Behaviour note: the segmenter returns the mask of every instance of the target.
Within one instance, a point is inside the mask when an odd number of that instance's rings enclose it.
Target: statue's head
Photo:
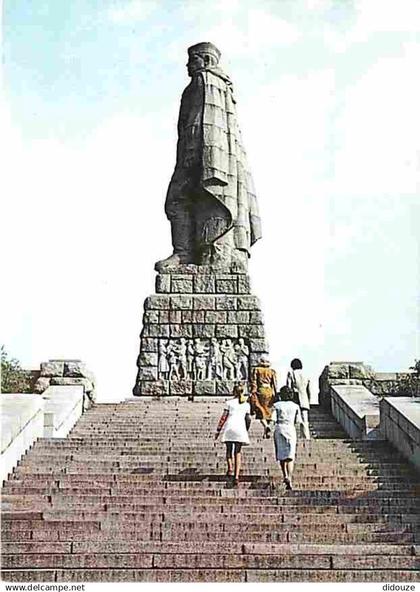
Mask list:
[[[221,55],[220,51],[211,42],[201,42],[188,48],[189,59],[187,65],[188,72],[189,76],[193,76],[194,73],[205,68],[217,66]]]

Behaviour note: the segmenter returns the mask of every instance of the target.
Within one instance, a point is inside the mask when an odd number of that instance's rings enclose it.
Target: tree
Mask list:
[[[22,393],[31,392],[31,381],[30,374],[26,371],[22,369],[18,360],[14,358],[10,358],[3,344],[1,347],[1,393]]]
[[[415,360],[414,365],[409,367],[410,372],[404,375],[399,381],[396,394],[398,396],[412,396],[410,397],[420,396],[420,360]]]

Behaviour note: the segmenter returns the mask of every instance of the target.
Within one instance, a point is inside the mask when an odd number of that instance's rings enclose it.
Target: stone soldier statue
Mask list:
[[[230,79],[218,66],[220,52],[212,43],[205,42],[189,47],[187,68],[191,81],[182,94],[178,125],[178,137],[176,166],[167,191],[165,210],[171,224],[173,255],[155,264],[156,270],[162,272],[182,264],[225,265],[235,262],[245,269],[251,246],[261,237],[260,220],[253,183],[247,162],[236,117],[236,104]]]

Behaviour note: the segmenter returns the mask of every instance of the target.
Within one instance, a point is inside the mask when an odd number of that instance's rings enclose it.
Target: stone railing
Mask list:
[[[412,463],[420,470],[420,399],[403,397],[389,398],[390,397],[381,399],[380,406],[381,429],[385,438],[390,442]]]
[[[0,398],[1,404],[1,457],[0,480],[4,480],[20,458],[38,438],[43,436],[44,432],[44,416],[45,400],[38,395],[28,394],[2,394]]]
[[[377,372],[373,370],[371,366],[367,365],[362,362],[330,362],[324,369],[319,379],[319,401],[320,405],[331,410],[331,388],[337,385],[360,385],[365,387],[374,395],[378,397],[385,396],[397,396],[403,381],[414,374],[411,372]]]
[[[331,410],[333,415],[352,439],[359,440],[382,439],[380,428],[380,421],[379,402],[378,398],[371,394],[364,386],[356,385],[336,385],[331,387],[330,395],[331,401]]]
[[[94,380],[92,375],[80,361],[72,360],[52,360],[41,365],[38,378],[35,384],[36,394],[1,394],[2,426],[0,471],[0,480],[4,480],[15,466],[22,456],[34,443],[39,437],[56,438],[66,437],[81,415],[94,402]]]

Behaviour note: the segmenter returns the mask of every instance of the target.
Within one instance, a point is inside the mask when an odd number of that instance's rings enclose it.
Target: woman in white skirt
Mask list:
[[[292,479],[296,449],[296,432],[295,423],[303,423],[299,405],[293,402],[294,393],[288,386],[283,386],[277,396],[273,408],[273,418],[275,422],[274,437],[276,460],[279,462],[282,472],[286,489],[292,490]]]
[[[222,442],[226,444],[227,476],[234,477],[233,486],[238,488],[239,482],[239,476],[241,465],[241,449],[243,445],[249,445],[249,441],[248,430],[250,422],[250,405],[244,392],[244,386],[241,384],[234,386],[234,397],[226,402],[225,408],[219,422],[216,432],[215,439],[217,439],[223,428]]]

